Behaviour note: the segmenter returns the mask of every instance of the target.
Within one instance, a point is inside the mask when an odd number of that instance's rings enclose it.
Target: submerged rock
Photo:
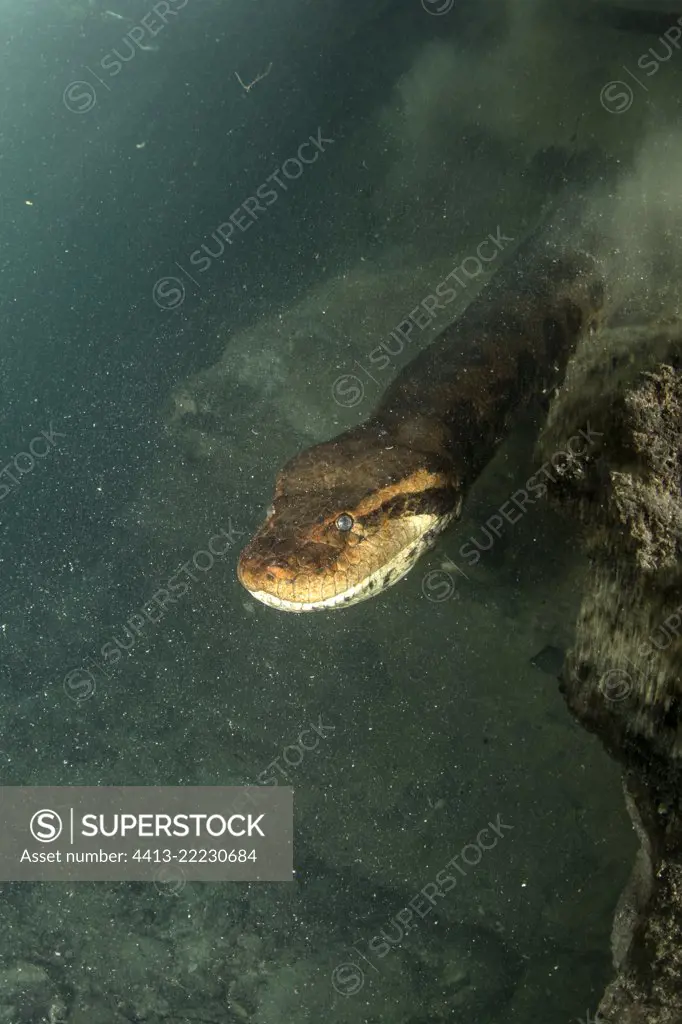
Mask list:
[[[553,497],[582,522],[591,566],[584,593],[575,642],[564,667],[563,688],[569,707],[584,726],[595,733],[623,767],[627,806],[641,845],[631,878],[616,911],[612,940],[615,976],[600,1005],[601,1019],[610,1024],[679,1024],[682,1016],[682,608],[682,325],[673,321],[656,329],[630,328],[615,332],[599,352],[588,347],[578,358],[573,379],[553,409],[540,447],[543,459],[562,448],[565,441],[588,421],[595,441],[579,460],[568,461],[550,489]]]

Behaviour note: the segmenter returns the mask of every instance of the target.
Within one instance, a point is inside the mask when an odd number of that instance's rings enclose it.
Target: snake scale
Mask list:
[[[465,494],[508,431],[513,413],[533,397],[561,384],[569,357],[582,333],[594,327],[604,302],[604,281],[595,261],[582,252],[558,248],[545,234],[529,238],[458,318],[397,376],[368,420],[330,440],[316,445],[293,457],[280,471],[267,517],[239,557],[238,578],[255,599],[281,611],[303,612],[344,608],[378,594],[401,579],[460,512]]]

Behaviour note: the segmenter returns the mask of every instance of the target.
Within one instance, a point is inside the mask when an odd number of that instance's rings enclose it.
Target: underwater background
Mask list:
[[[617,191],[622,214],[603,246],[627,248],[637,269],[652,258],[659,237],[679,237],[679,115],[682,55],[664,36],[682,12],[673,4],[532,0],[168,0],[160,12],[141,0],[9,4],[3,0],[0,124],[0,386],[2,393],[0,536],[0,777],[3,785],[292,785],[295,805],[295,880],[291,883],[189,883],[179,888],[133,883],[1,883],[0,1024],[159,1022],[290,1024],[327,1019],[358,1024],[589,1022],[611,971],[610,924],[636,848],[616,765],[568,715],[557,684],[562,652],[570,645],[584,570],[576,529],[541,503],[492,539],[483,524],[532,473],[540,408],[525,416],[472,490],[459,523],[397,588],[336,615],[283,616],[255,603],[236,581],[236,556],[260,519],[282,460],[368,416],[389,380],[468,303],[484,279],[467,279],[449,313],[376,362],[369,356],[423,297],[491,235],[505,260],[544,212],[563,176],[576,168],[602,194]],[[182,595],[140,626],[140,610],[219,532],[229,543]],[[403,912],[444,870],[453,881],[431,913]],[[481,557],[462,564],[464,544]],[[485,828],[491,849],[475,845]]]

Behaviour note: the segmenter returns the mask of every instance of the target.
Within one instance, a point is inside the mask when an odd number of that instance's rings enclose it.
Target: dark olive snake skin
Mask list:
[[[604,284],[595,262],[582,253],[560,251],[545,239],[527,241],[456,321],[444,329],[433,343],[399,374],[367,422],[292,458],[278,474],[272,506],[265,520],[239,558],[238,579],[255,598],[281,611],[302,612],[343,608],[382,592],[405,574],[460,512],[466,492],[507,432],[513,412],[532,397],[560,384],[569,358],[581,333],[594,327],[604,302]]]

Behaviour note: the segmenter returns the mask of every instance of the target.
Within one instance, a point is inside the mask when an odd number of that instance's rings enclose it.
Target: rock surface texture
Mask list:
[[[626,803],[641,844],[630,881],[620,901],[614,921],[612,947],[616,976],[603,995],[598,1018],[613,1024],[679,1024],[682,1017],[682,641],[682,325],[671,321],[644,329],[630,326],[612,329],[586,341],[574,361],[565,388],[553,406],[539,446],[543,460],[554,458],[555,480],[548,484],[551,497],[581,522],[590,565],[574,645],[564,666],[562,686],[568,705],[580,723],[599,737],[612,756],[622,763]],[[592,443],[576,458],[559,457],[567,439],[589,423]]]

